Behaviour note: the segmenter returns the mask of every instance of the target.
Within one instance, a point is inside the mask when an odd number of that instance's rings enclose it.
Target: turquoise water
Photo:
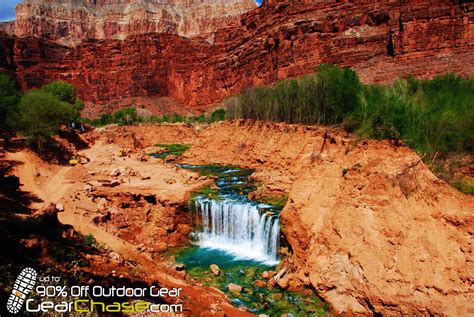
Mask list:
[[[195,229],[191,237],[195,245],[179,250],[175,261],[185,264],[188,273],[205,285],[216,287],[227,293],[234,306],[239,307],[244,306],[248,311],[258,314],[263,313],[273,316],[278,316],[286,312],[291,316],[317,316],[327,314],[327,306],[310,292],[306,295],[282,290],[277,286],[270,288],[265,285],[258,286],[254,285],[257,280],[265,283],[269,280],[263,277],[263,272],[275,271],[279,260],[278,250],[281,243],[279,220],[280,209],[274,206],[253,201],[247,198],[248,193],[255,189],[255,185],[248,178],[253,171],[231,167],[211,165],[207,166],[177,165],[181,167],[197,171],[203,175],[212,175],[217,176],[215,183],[219,189],[206,188],[192,195],[190,204],[196,217]],[[227,287],[229,283],[239,284],[244,289],[238,294],[228,292]],[[210,264],[218,265],[222,273],[215,277],[210,271]]]

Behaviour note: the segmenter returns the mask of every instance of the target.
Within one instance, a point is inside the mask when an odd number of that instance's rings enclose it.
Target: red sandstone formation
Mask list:
[[[333,1],[300,1],[292,3],[273,1],[240,16],[240,25],[231,23],[209,28],[211,35],[205,31],[200,35],[190,38],[178,36],[187,32],[144,33],[149,29],[140,27],[126,31],[111,31],[106,34],[131,34],[125,39],[97,39],[99,32],[86,31],[85,36],[96,38],[85,39],[75,47],[62,46],[56,42],[34,36],[43,34],[45,26],[33,24],[39,19],[24,17],[25,9],[20,7],[16,24],[18,37],[13,40],[6,36],[1,37],[0,67],[15,73],[22,88],[26,89],[59,79],[73,83],[87,104],[84,115],[91,116],[125,105],[154,109],[154,113],[169,111],[163,100],[173,105],[172,109],[202,111],[231,95],[251,86],[268,84],[280,79],[312,72],[321,62],[334,63],[355,68],[365,82],[387,82],[408,74],[426,78],[449,71],[472,76],[474,69],[474,6],[472,2],[443,0],[397,1],[370,2],[360,0],[349,2]],[[75,37],[69,30],[63,39]],[[28,33],[22,23],[26,23],[32,32]],[[52,12],[38,14],[56,17]],[[60,42],[57,31],[52,38]],[[152,27],[151,31],[164,31]]]

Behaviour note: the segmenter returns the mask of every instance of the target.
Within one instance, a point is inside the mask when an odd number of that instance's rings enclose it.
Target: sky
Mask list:
[[[7,21],[14,20],[15,18],[15,8],[16,4],[21,2],[21,0],[0,0],[0,21]]]

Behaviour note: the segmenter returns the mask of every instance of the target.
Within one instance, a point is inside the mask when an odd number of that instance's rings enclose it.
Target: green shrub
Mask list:
[[[403,139],[413,148],[419,152],[431,154],[438,152],[472,152],[474,124],[474,114],[472,110],[474,97],[474,79],[464,79],[451,74],[436,77],[432,80],[418,80],[411,78],[399,80],[389,86],[367,85],[363,87],[361,97],[361,104],[351,116],[359,127],[359,133],[362,137],[380,139]]]
[[[472,152],[474,141],[474,113],[473,109],[474,91],[474,78],[467,79],[451,74],[436,77],[431,80],[418,80],[412,77],[399,80],[388,86],[376,85],[362,85],[355,72],[349,69],[342,69],[332,65],[323,64],[318,67],[318,72],[295,79],[281,81],[270,87],[261,87],[248,89],[243,93],[227,100],[230,117],[277,121],[292,123],[336,125],[340,124],[351,132],[357,132],[362,138],[375,139],[401,139],[418,152],[433,155],[437,152]]]
[[[95,245],[96,243],[96,241],[94,237],[90,234],[84,237],[83,244],[86,246],[91,247]]]
[[[136,123],[138,120],[138,116],[135,108],[123,108],[116,111],[113,116],[113,121],[118,124],[121,125],[128,125]]]
[[[71,104],[74,110],[74,114],[72,118],[72,122],[76,122],[80,121],[80,113],[84,106],[83,102],[79,99],[78,99],[76,94],[76,90],[74,86],[65,82],[60,81],[56,81],[42,87],[42,90],[46,92],[51,94],[56,97],[61,101]]]
[[[165,148],[165,151],[159,155],[157,156],[160,158],[166,158],[166,156],[171,155],[181,156],[186,150],[190,148],[190,145],[186,144],[156,144],[156,146],[160,147]]]
[[[209,120],[211,123],[214,122],[221,121],[225,120],[226,116],[226,112],[225,109],[221,108],[222,109],[218,109],[212,112],[209,118]],[[201,116],[203,116],[202,114]]]
[[[204,114],[202,114],[198,116],[193,118],[193,121],[199,123],[206,123],[206,118]]]

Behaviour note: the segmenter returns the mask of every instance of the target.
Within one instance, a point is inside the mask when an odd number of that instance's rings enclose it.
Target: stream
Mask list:
[[[203,189],[193,194],[189,202],[193,215],[194,229],[190,236],[193,245],[178,251],[176,261],[186,265],[188,273],[205,285],[217,287],[228,294],[234,306],[243,308],[253,313],[277,316],[286,313],[290,316],[324,315],[328,309],[316,296],[307,296],[280,289],[277,285],[271,289],[265,285],[269,275],[273,274],[279,261],[279,249],[283,239],[280,230],[280,209],[275,206],[247,199],[247,195],[257,187],[248,178],[254,170],[214,165],[200,166],[177,164],[182,168],[196,171],[203,175],[216,177],[215,185]],[[243,287],[241,292],[233,293],[228,291],[227,286],[230,282]],[[215,277],[210,271],[210,264],[218,265],[222,273]]]

